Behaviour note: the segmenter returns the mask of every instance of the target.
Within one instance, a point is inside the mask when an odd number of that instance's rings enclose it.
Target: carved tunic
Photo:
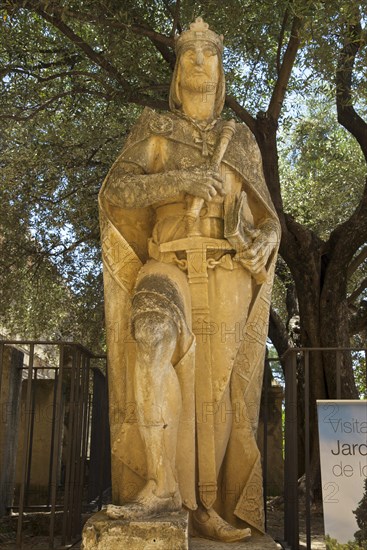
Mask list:
[[[217,465],[216,498],[215,507],[223,518],[239,528],[246,524],[263,531],[261,463],[256,438],[271,287],[275,261],[276,245],[267,265],[268,276],[266,284],[258,285],[246,270],[233,260],[235,252],[229,244],[210,251],[207,255],[213,260],[207,272],[207,290],[210,322],[197,327],[200,317],[191,318],[192,299],[184,266],[186,251],[162,252],[162,245],[188,237],[185,216],[190,198],[180,192],[165,200],[151,202],[144,208],[121,208],[120,190],[136,176],[186,169],[204,162],[202,154],[204,147],[211,153],[224,123],[220,120],[204,137],[187,121],[172,113],[160,115],[146,108],[131,133],[123,150],[107,177],[100,194],[101,225],[103,250],[109,366],[113,490],[115,503],[121,503],[132,498],[144,483],[145,458],[135,419],[131,384],[135,350],[130,331],[130,319],[139,313],[139,308],[147,307],[146,295],[152,310],[162,307],[155,298],[154,278],[164,277],[168,285],[161,295],[172,297],[165,306],[177,323],[183,322],[202,341],[210,339],[212,403],[200,402],[201,385],[205,379],[205,366],[198,359],[194,344],[182,355],[175,355],[175,368],[180,382],[183,401],[177,449],[177,471],[184,504],[192,510],[196,507],[197,485],[201,480],[195,476],[196,445],[202,445],[199,426],[211,418],[216,439],[213,462]],[[205,239],[211,238],[224,240],[224,220],[227,204],[243,191],[247,194],[246,222],[255,227],[270,222],[278,229],[277,219],[264,182],[260,154],[251,133],[241,125],[237,125],[236,133],[227,150],[220,168],[226,193],[225,198],[217,196],[201,209],[199,225],[204,247]],[[231,420],[230,434],[223,433],[223,425],[228,423],[228,416]],[[150,190],[143,187],[142,192],[149,196]]]

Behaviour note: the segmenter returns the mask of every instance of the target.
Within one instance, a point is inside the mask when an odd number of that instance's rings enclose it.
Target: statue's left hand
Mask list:
[[[277,232],[273,229],[272,224],[265,224],[261,227],[259,227],[259,232],[250,245],[244,250],[236,254],[234,260],[239,261],[245,268],[249,270],[252,275],[258,275],[264,270],[270,255],[278,242]]]

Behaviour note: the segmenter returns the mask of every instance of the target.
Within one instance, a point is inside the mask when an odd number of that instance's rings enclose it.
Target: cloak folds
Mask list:
[[[120,208],[105,196],[112,178],[128,165],[139,174],[151,174],[147,154],[150,137],[161,136],[176,153],[167,158],[160,172],[202,164],[201,145],[189,122],[172,113],[161,115],[149,109],[145,109],[131,132],[123,150],[111,169],[102,187],[99,198],[104,277],[106,322],[108,353],[113,500],[116,505],[128,502],[144,486],[146,465],[144,451],[137,424],[132,380],[133,376],[135,348],[130,325],[132,299],[139,272],[149,258],[148,243],[156,229],[155,211],[152,207],[129,209]],[[218,479],[217,499],[214,506],[220,515],[230,523],[238,527],[248,525],[260,531],[264,530],[261,460],[256,441],[270,300],[277,248],[276,242],[268,261],[266,283],[258,284],[227,255],[227,260],[211,271],[210,279],[214,294],[219,296],[225,279],[230,291],[247,294],[247,306],[231,328],[223,322],[232,306],[225,304],[226,300],[213,304],[212,313],[217,316],[217,341],[224,335],[228,341],[222,351],[213,355],[213,369],[217,369],[213,383],[215,403],[222,405],[224,392],[229,390],[231,410],[224,413],[231,415],[232,427]],[[196,509],[197,480],[195,470],[196,440],[196,424],[200,410],[195,410],[195,373],[200,366],[195,363],[195,342],[174,366],[181,386],[182,402],[176,462],[180,490],[185,506],[190,509]],[[230,170],[238,178],[247,197],[248,205],[255,227],[270,220],[279,235],[279,224],[263,178],[261,157],[255,141],[249,130],[242,125],[237,125],[235,134],[222,161],[222,168]],[[183,290],[186,285],[179,282],[186,274],[166,263],[171,279],[177,278],[177,286]],[[224,121],[219,121],[208,138],[209,149],[215,143]],[[230,346],[228,333],[232,333],[237,345]],[[223,415],[223,410],[220,406],[214,414]],[[187,321],[190,328],[190,312],[187,312]]]

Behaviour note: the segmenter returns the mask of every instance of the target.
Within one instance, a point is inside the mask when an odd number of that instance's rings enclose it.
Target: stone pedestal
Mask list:
[[[280,548],[269,535],[259,536],[254,536],[244,542],[230,543],[218,542],[196,537],[188,537],[188,513],[184,511],[175,513],[170,513],[156,518],[135,520],[113,519],[109,518],[105,511],[100,511],[92,516],[86,523],[83,530],[81,550],[208,550],[276,550]]]
[[[190,538],[189,549],[192,550],[277,550],[281,548],[270,536],[266,535],[262,536],[258,535],[259,536],[254,536],[247,540],[242,542],[228,543],[223,543],[195,537]]]
[[[120,519],[110,519],[104,510],[93,515],[85,524],[82,535],[82,550],[123,550],[127,549],[132,550],[188,550],[188,512],[183,512],[172,513],[149,519],[130,520]]]

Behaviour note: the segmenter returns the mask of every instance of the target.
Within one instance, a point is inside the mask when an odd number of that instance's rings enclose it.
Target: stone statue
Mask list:
[[[215,33],[199,18],[176,39],[177,60],[170,91],[170,112],[161,114],[146,108],[133,128],[121,153],[108,174],[99,196],[103,254],[107,341],[108,346],[113,500],[107,511],[109,517],[147,517],[184,508],[190,511],[192,534],[227,542],[248,538],[252,528],[263,533],[262,474],[256,437],[271,289],[279,237],[279,224],[264,181],[261,158],[255,139],[245,126],[219,118],[224,104],[225,86],[222,64],[223,38]]]

